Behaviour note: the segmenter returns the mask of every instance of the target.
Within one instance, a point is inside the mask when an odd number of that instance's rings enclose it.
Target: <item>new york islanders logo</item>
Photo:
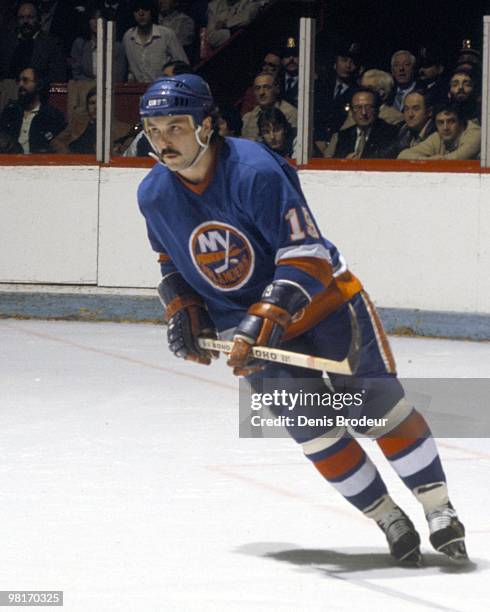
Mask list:
[[[213,286],[223,291],[230,291],[238,289],[244,285],[252,275],[254,267],[254,252],[248,238],[234,227],[217,221],[211,221],[199,225],[192,233],[189,240],[189,250],[194,264],[202,276]]]

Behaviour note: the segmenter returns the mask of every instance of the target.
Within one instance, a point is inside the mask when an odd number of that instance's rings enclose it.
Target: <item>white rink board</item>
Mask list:
[[[100,200],[100,218],[99,269],[98,284],[107,287],[156,287],[161,277],[157,261],[158,255],[152,251],[148,241],[144,219],[140,213],[137,203],[137,187],[149,170],[144,169],[131,169],[101,168]]]
[[[476,174],[325,171],[301,171],[300,176],[307,198],[325,236],[338,245],[354,272],[361,278],[377,305],[384,307],[470,313],[490,314],[490,176]],[[159,268],[147,239],[145,226],[136,202],[136,187],[149,170],[126,168],[100,168],[100,198],[97,202],[98,169],[80,167],[44,168],[0,168],[7,195],[0,207],[0,226],[6,238],[0,243],[0,282],[95,283],[102,287],[154,288],[159,281]],[[97,235],[97,203],[99,207],[99,223]]]
[[[98,166],[46,166],[40,167],[18,166],[0,166],[0,282],[92,284],[97,284],[98,189],[99,170]]]
[[[378,304],[385,307],[466,312],[490,312],[490,258],[489,254],[490,228],[488,209],[490,205],[490,177],[473,174],[459,174],[364,172],[305,172],[301,173],[302,184],[310,205],[325,236],[337,245],[346,258],[353,272],[359,276]]]

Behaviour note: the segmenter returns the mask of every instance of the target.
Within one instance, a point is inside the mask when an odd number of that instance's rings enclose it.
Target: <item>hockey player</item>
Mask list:
[[[432,546],[456,561],[465,561],[464,528],[449,500],[445,476],[433,438],[424,417],[405,400],[388,342],[374,308],[358,279],[349,270],[338,249],[321,234],[304,198],[296,172],[285,160],[255,142],[219,137],[212,95],[206,82],[196,75],[182,75],[155,80],[141,99],[141,118],[158,162],[139,186],[138,199],[152,248],[159,254],[162,276],[158,291],[167,313],[169,346],[176,356],[208,365],[213,355],[198,346],[198,337],[232,336],[234,345],[227,361],[236,375],[246,376],[252,388],[260,390],[265,379],[277,381],[278,388],[299,391],[308,383],[308,392],[325,392],[326,388],[320,372],[250,359],[250,351],[254,345],[278,347],[337,360],[345,358],[351,338],[349,306],[354,309],[362,334],[359,366],[354,376],[329,375],[334,388],[345,390],[369,387],[368,416],[385,417],[387,425],[359,431],[375,440],[398,475],[422,505],[428,521]],[[374,464],[346,428],[317,427],[306,436],[293,426],[288,431],[322,475],[352,504],[384,530],[392,554],[398,561],[420,563],[420,538],[409,518],[393,500]]]

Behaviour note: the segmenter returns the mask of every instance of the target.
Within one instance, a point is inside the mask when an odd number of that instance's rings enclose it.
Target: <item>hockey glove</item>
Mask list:
[[[252,358],[250,354],[253,346],[275,347],[279,346],[284,332],[294,315],[309,303],[310,299],[304,290],[298,284],[282,281],[275,281],[265,289],[261,301],[252,305],[248,310],[246,315],[236,329],[233,339],[233,346],[226,364],[234,368],[233,373],[238,376],[246,376],[266,367],[262,361]]]
[[[211,364],[211,358],[218,358],[218,353],[205,350],[199,347],[198,342],[199,337],[217,338],[217,334],[203,301],[198,294],[194,292],[179,273],[172,273],[163,278],[158,287],[158,294],[166,312],[167,326],[167,339],[170,350],[178,357],[207,365]]]

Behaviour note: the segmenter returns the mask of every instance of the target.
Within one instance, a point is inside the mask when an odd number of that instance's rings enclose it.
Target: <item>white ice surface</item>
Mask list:
[[[391,560],[381,531],[343,500],[313,469],[294,442],[286,439],[263,440],[238,438],[237,384],[222,360],[208,368],[175,360],[166,349],[161,328],[157,326],[0,320],[0,590],[64,590],[64,608],[46,608],[71,612],[236,611],[419,611],[428,610],[477,612],[490,609],[489,440],[452,439],[438,441],[454,502],[467,527],[468,549],[476,565],[465,571],[454,569],[446,559],[430,550],[423,513],[372,443],[366,443],[395,498],[412,517],[423,537],[424,569],[398,568]],[[401,376],[487,377],[490,372],[490,343],[392,338]]]

